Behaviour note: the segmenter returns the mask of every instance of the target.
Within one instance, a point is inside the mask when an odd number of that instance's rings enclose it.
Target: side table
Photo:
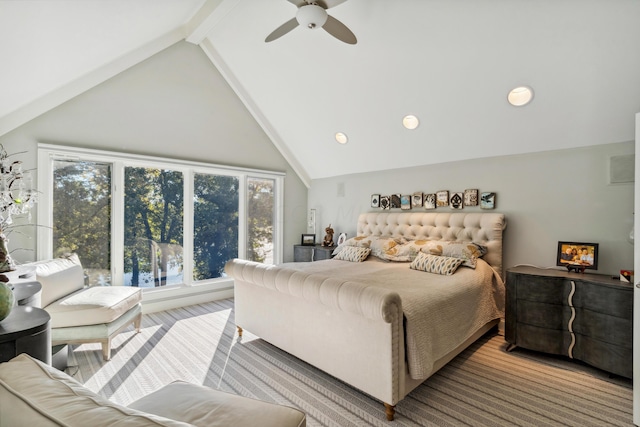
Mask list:
[[[10,282],[14,287],[13,291],[17,305],[24,306],[41,307],[41,303],[42,285],[36,281],[20,281]]]
[[[26,353],[48,364],[51,364],[51,340],[49,323],[50,321],[50,315],[44,310],[39,308],[27,306],[16,306],[12,310],[8,317],[0,322],[0,362],[5,362],[22,353]]]
[[[336,247],[324,247],[319,244],[313,246],[301,245],[294,245],[294,262],[306,262],[322,260],[328,259],[332,258],[332,253]]]

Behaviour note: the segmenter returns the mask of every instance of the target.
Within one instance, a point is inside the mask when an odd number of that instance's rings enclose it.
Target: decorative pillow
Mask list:
[[[425,253],[421,251],[411,263],[409,268],[413,269],[442,275],[452,275],[463,262],[463,259],[444,256],[438,256]]]
[[[481,257],[487,253],[487,247],[472,242],[450,241],[429,241],[427,245],[421,250],[423,252],[439,256],[445,256],[457,258],[464,260],[462,265],[475,269],[477,262],[477,258]]]
[[[351,246],[343,246],[333,259],[339,260],[343,260],[353,262],[361,262],[365,260],[369,255],[371,253],[371,249],[367,248]]]
[[[387,236],[358,236],[346,240],[341,246],[335,249],[333,254],[337,255],[343,246],[367,248],[371,249],[371,255],[385,260],[396,261],[412,261],[415,257],[415,249],[402,246],[408,241],[401,237],[394,238]]]
[[[370,248],[371,240],[376,238],[372,236],[355,236],[357,237],[350,238],[344,241],[342,245],[340,245],[333,251],[332,255],[337,255],[344,246],[363,247]]]
[[[372,237],[370,245],[372,255],[385,260],[396,261],[411,261],[412,259],[409,252],[410,248],[405,246],[406,239],[399,237],[395,238],[389,237]]]

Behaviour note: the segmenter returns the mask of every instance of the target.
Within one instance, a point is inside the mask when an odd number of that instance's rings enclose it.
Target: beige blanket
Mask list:
[[[323,293],[322,287],[333,286],[340,288],[348,287],[350,297],[366,296],[388,291],[390,299],[396,299],[399,294],[405,318],[406,338],[406,351],[410,376],[415,379],[427,378],[432,370],[434,362],[454,349],[487,322],[503,316],[504,306],[504,283],[488,264],[480,259],[475,270],[461,266],[452,277],[411,270],[408,262],[388,262],[371,257],[364,262],[358,263],[335,260],[328,260],[304,263],[287,263],[276,266],[266,266],[254,263],[242,276],[253,275],[253,282],[266,287],[275,287],[281,292],[295,293],[297,289],[310,289],[299,285],[311,282],[318,283],[318,292]],[[345,305],[337,301],[326,305]],[[234,267],[227,271],[234,276]],[[243,269],[249,267],[244,261]],[[365,302],[358,307],[367,307]]]

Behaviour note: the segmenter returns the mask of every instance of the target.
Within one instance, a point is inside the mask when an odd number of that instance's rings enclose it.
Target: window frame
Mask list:
[[[144,292],[179,287],[193,287],[224,282],[229,280],[223,277],[193,281],[193,219],[194,209],[193,202],[194,192],[193,181],[196,173],[231,176],[239,178],[238,235],[238,258],[247,259],[247,182],[249,178],[264,178],[274,180],[274,240],[273,261],[276,265],[282,262],[284,249],[283,230],[283,194],[285,172],[280,172],[227,166],[194,161],[176,160],[160,157],[39,143],[38,148],[38,178],[39,200],[37,206],[37,259],[49,259],[53,257],[53,166],[55,160],[68,160],[91,161],[111,164],[112,171],[111,206],[111,262],[112,286],[123,286],[124,270],[124,181],[126,167],[138,167],[166,169],[182,172],[184,181],[183,253],[191,255],[184,257],[184,279],[182,284],[155,288],[144,288]]]

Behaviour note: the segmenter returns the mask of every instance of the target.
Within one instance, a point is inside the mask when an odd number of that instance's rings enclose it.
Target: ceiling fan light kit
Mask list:
[[[296,15],[296,19],[299,24],[310,29],[314,29],[317,27],[322,27],[327,20],[328,16],[326,10],[319,6],[314,4],[309,4],[299,8]]]
[[[320,27],[337,39],[345,43],[353,45],[357,43],[357,39],[353,32],[341,22],[326,12],[329,7],[325,1],[320,0],[314,1],[288,0],[292,4],[296,5],[298,9],[295,17],[289,20],[276,29],[266,37],[265,42],[268,43],[277,39],[288,33],[300,25],[309,29],[314,29]],[[338,1],[337,0],[333,2],[333,7],[347,0]]]

